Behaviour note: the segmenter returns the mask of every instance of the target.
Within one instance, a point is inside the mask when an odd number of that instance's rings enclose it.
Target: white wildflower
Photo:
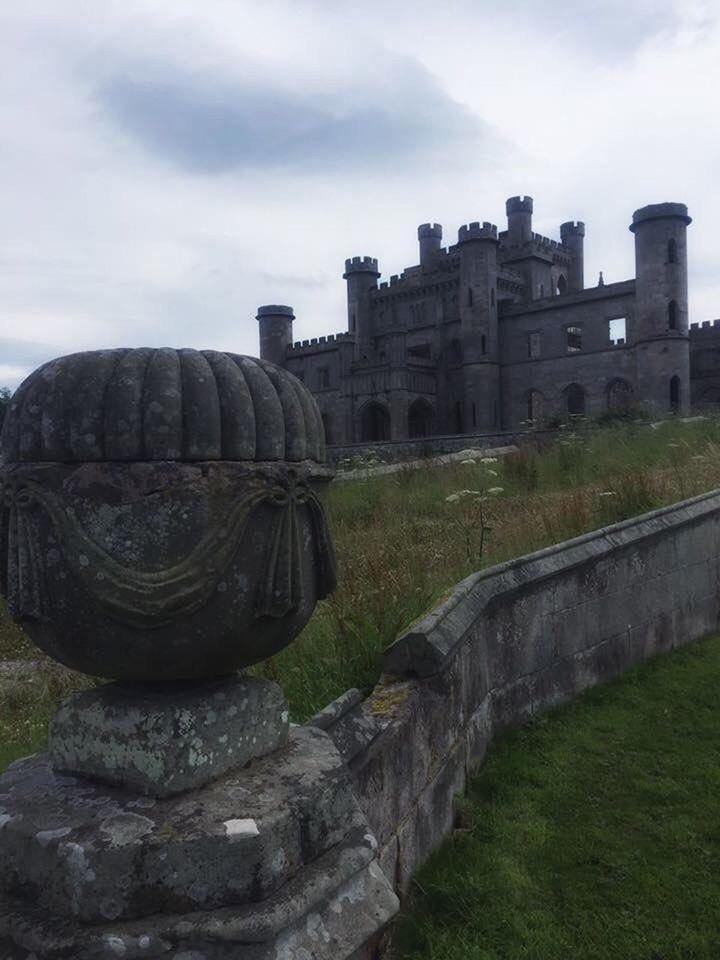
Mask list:
[[[488,489],[488,493],[492,495],[498,495],[504,492],[504,488],[502,487],[496,486],[498,487],[492,487]]]
[[[472,459],[467,459],[460,461],[461,465],[470,465],[474,466],[476,465],[476,461]]]
[[[614,497],[618,494],[614,491],[605,491],[598,493],[599,498],[600,497]]]
[[[451,503],[453,503],[459,501],[460,497],[459,493],[454,493],[449,495],[445,498],[446,502]]]
[[[498,476],[497,471],[493,470],[489,468],[486,468],[486,473],[489,475],[494,476]]]
[[[480,462],[483,464],[495,463],[499,461],[497,457],[483,457]]]

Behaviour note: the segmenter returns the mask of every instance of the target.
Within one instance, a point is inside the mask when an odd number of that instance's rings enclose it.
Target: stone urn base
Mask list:
[[[397,899],[375,859],[375,841],[360,810],[340,756],[325,733],[311,728],[295,727],[283,748],[205,786],[170,797],[159,798],[57,772],[46,753],[12,763],[0,781],[0,957],[21,960],[106,960],[160,957],[169,960],[258,960],[307,957],[329,960],[351,957],[397,912]]]

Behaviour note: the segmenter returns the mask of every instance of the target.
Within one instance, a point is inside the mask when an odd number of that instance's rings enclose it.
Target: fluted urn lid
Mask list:
[[[0,440],[0,463],[118,461],[305,461],[325,462],[324,428],[318,407],[306,387],[287,371],[261,359],[210,350],[141,348],[89,351],[57,358],[38,368],[21,384],[11,401]]]

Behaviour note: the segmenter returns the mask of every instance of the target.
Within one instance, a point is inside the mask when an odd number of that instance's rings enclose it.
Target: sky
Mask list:
[[[0,9],[0,211],[0,384],[13,388],[42,361],[79,350],[118,346],[185,346],[257,354],[257,307],[268,302],[293,305],[295,340],[346,330],[343,260],[356,255],[376,256],[384,279],[418,261],[416,225],[430,220],[444,224],[444,245],[455,242],[460,224],[485,219],[504,227],[507,196],[533,195],[535,231],[557,238],[563,220],[585,220],[586,286],[634,276],[633,238],[627,229],[633,210],[653,201],[687,202],[693,219],[689,239],[691,322],[720,317],[720,190],[720,0],[383,0],[29,0]]]

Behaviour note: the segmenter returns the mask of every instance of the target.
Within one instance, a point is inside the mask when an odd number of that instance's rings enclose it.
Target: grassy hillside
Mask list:
[[[568,429],[558,442],[542,451],[525,450],[497,462],[484,462],[479,455],[466,463],[402,472],[377,479],[339,483],[331,487],[328,507],[340,568],[340,587],[332,598],[320,604],[313,619],[295,645],[255,669],[283,684],[296,720],[303,720],[352,685],[369,690],[379,677],[382,651],[406,625],[423,613],[456,582],[478,568],[552,544],[603,525],[720,486],[720,420],[705,420],[688,423],[669,422],[656,429],[632,425],[584,432]],[[0,673],[0,744],[18,754],[41,742],[45,720],[66,688],[86,681],[49,668],[42,658],[32,685],[20,684],[8,702]],[[35,652],[0,611],[0,662],[36,656]]]

